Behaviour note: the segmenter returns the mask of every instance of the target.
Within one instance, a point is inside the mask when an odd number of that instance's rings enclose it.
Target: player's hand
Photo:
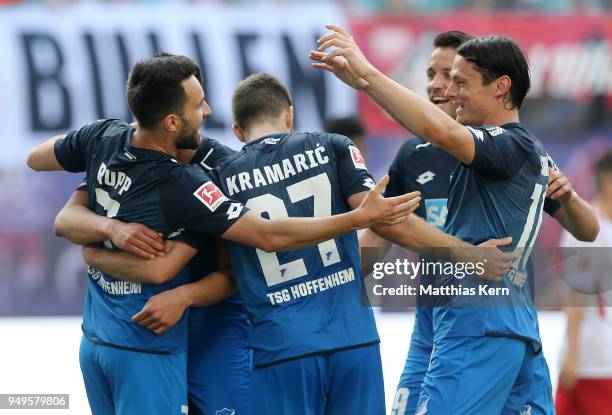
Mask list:
[[[368,87],[367,76],[377,71],[367,60],[359,48],[354,40],[343,27],[333,24],[329,24],[325,27],[333,32],[320,38],[317,42],[319,46],[317,51],[312,51],[309,56],[314,61],[313,66],[316,68],[329,71],[335,75],[350,86],[357,89],[364,89]],[[336,48],[328,52],[326,50],[333,47]]]
[[[507,272],[515,258],[513,254],[505,252],[498,248],[509,245],[512,241],[512,237],[507,237],[505,238],[488,240],[478,245],[478,251],[480,258],[480,262],[484,263],[484,273],[483,278],[493,282],[499,282]]]
[[[146,259],[151,259],[160,256],[164,256],[167,251],[167,247],[161,233],[156,232],[144,225],[136,223],[128,223],[113,219],[110,228],[110,238],[114,245],[125,251]]]
[[[567,390],[572,390],[575,386],[577,382],[577,360],[575,356],[571,356],[567,355],[564,360],[561,367],[559,378],[559,385],[563,388]]]
[[[356,211],[359,216],[359,220],[360,228],[366,228],[374,226],[380,226],[393,225],[402,222],[411,213],[417,208],[421,199],[420,192],[414,192],[395,197],[385,198],[381,193],[389,181],[389,176],[384,176],[382,180],[374,187],[369,191]]]
[[[549,174],[548,187],[546,192],[546,196],[552,199],[558,200],[561,202],[567,202],[571,200],[574,195],[573,187],[571,182],[563,172],[554,169],[550,169]]]
[[[183,315],[188,306],[188,301],[181,287],[162,292],[150,298],[145,305],[142,310],[133,316],[132,320],[141,326],[145,327],[159,335],[164,333],[176,324]]]

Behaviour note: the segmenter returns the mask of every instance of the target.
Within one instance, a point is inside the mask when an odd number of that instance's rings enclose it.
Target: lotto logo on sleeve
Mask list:
[[[228,200],[218,187],[211,181],[208,181],[201,186],[193,193],[195,197],[201,201],[205,205],[213,212],[225,201]]]
[[[366,169],[365,160],[362,155],[359,149],[355,146],[349,146],[350,154],[351,152],[351,157],[355,167],[359,169]]]

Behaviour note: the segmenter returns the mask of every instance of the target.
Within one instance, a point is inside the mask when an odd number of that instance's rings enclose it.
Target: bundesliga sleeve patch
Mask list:
[[[211,212],[214,212],[224,201],[228,200],[222,192],[212,181],[208,181],[199,187],[193,194],[195,197],[208,207]]]
[[[359,149],[355,146],[349,146],[350,154],[351,154],[351,158],[355,167],[356,168],[366,170],[365,160],[362,155]]]

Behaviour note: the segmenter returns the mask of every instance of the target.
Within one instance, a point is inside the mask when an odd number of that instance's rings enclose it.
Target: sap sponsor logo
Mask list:
[[[224,408],[215,412],[215,415],[236,415],[236,411],[233,409]]]
[[[484,140],[484,133],[481,131],[471,127],[467,126],[467,127],[477,139],[483,142]]]
[[[427,171],[418,176],[419,177],[415,180],[422,185],[431,181],[435,178],[435,173],[434,173],[431,171]]]
[[[221,204],[228,199],[225,196],[221,191],[212,181],[208,181],[199,187],[193,194],[200,201],[209,208],[210,211],[213,212],[218,208],[220,204]]]
[[[447,204],[447,199],[425,199],[426,216],[427,222],[437,227],[438,229],[443,230],[446,220],[448,211]]]
[[[280,138],[276,138],[270,137],[271,138],[267,138],[261,141],[262,144],[273,145],[277,144],[280,140]]]
[[[348,146],[354,166],[359,169],[366,169],[365,160],[362,155],[359,149],[355,146]]]

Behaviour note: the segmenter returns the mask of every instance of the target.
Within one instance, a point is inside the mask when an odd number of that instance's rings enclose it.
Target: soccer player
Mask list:
[[[347,235],[304,250],[271,254],[237,245],[231,247],[231,259],[243,300],[252,324],[250,334],[256,368],[253,374],[249,408],[255,413],[279,412],[284,413],[380,413],[384,411],[378,340],[370,309],[361,305],[358,255],[355,235]],[[236,136],[247,143],[241,152],[230,158],[215,171],[219,184],[249,205],[269,216],[308,215],[342,211],[357,205],[372,182],[360,154],[347,138],[328,134],[291,134],[292,114],[291,98],[285,87],[270,75],[260,74],[241,82],[235,91],[233,102]],[[469,246],[410,216],[405,227],[394,226],[381,230],[398,244],[419,247]],[[88,255],[88,261],[97,261],[96,265],[126,270],[126,263],[117,259],[118,253],[108,253],[103,261],[97,255]],[[263,394],[278,397],[272,402],[262,401]],[[199,283],[190,284],[192,293],[197,292]],[[505,262],[496,272],[502,273],[509,262]],[[172,260],[167,255],[162,261]],[[142,268],[130,266],[134,271]]]
[[[389,196],[405,193],[408,189],[420,191],[423,200],[415,213],[440,229],[444,228],[447,212],[447,201],[451,177],[458,162],[452,155],[416,137],[406,141],[401,147],[389,170],[390,181],[384,193]],[[401,375],[392,410],[392,415],[415,415],[421,386],[427,370],[433,346],[432,304],[417,306],[414,327],[404,369]],[[554,199],[545,198],[544,211],[553,216],[565,227],[575,232],[575,236],[584,240],[592,239],[597,231],[596,220],[589,205],[573,192],[571,184],[561,172],[554,170],[549,178],[548,196],[554,194]],[[456,108],[444,94],[451,82],[450,75],[457,48],[473,36],[457,31],[448,31],[435,37],[427,71],[427,92],[429,101],[455,119]],[[540,352],[535,363],[537,367],[528,404],[533,414],[548,414],[554,412],[548,368],[544,356]],[[390,244],[366,228],[360,239],[360,246],[388,248]],[[533,278],[533,261],[530,260],[530,277]]]
[[[556,407],[558,415],[584,414],[601,415],[609,413],[612,406],[612,310],[610,303],[612,296],[609,289],[612,284],[610,280],[612,265],[611,249],[612,245],[612,152],[609,151],[595,163],[595,178],[597,193],[593,203],[596,209],[601,229],[597,238],[592,244],[581,242],[565,231],[559,246],[573,248],[576,253],[566,260],[566,280],[576,287],[582,287],[570,294],[570,301],[565,310],[567,326],[556,398]]]
[[[454,62],[446,97],[457,106],[457,123],[441,110],[383,75],[368,63],[348,33],[340,26],[328,25],[332,32],[320,39],[320,50],[310,53],[315,67],[332,72],[349,85],[364,90],[400,122],[425,140],[451,154],[461,162],[454,171],[451,183],[446,231],[472,242],[506,233],[514,237],[513,247],[519,255],[510,271],[499,284],[509,294],[505,300],[481,295],[465,298],[454,296],[433,311],[435,346],[421,392],[418,413],[446,414],[519,412],[527,402],[532,378],[535,354],[541,349],[536,317],[526,270],[526,264],[540,224],[542,207],[549,174],[548,157],[542,145],[519,121],[518,110],[529,87],[528,65],[519,47],[503,35],[474,39],[462,45]],[[457,280],[437,278],[436,286],[457,286]],[[507,402],[513,387],[523,396],[513,396],[510,409]],[[337,48],[329,53],[322,52],[331,47]]]
[[[198,166],[183,166],[175,160],[180,148],[196,148],[200,140],[199,129],[210,110],[204,99],[198,67],[188,58],[174,55],[161,54],[135,65],[128,79],[127,90],[128,104],[139,125],[138,129],[118,120],[99,120],[64,136],[54,137],[31,150],[27,165],[36,170],[86,171],[89,204],[97,213],[122,220],[139,222],[175,241],[168,253],[191,260],[202,238],[214,236],[256,246],[267,251],[307,246],[350,231],[377,223],[393,224],[400,221],[413,209],[415,200],[409,196],[384,200],[378,193],[385,181],[373,188],[359,208],[346,214],[325,218],[305,218],[265,220],[239,203],[227,198]],[[188,275],[178,269],[165,269],[161,264],[148,276],[130,281],[120,281],[94,268],[90,268],[84,308],[83,337],[80,353],[81,366],[92,411],[96,414],[152,414],[185,413],[187,409],[186,367],[187,327],[185,318],[162,336],[134,323],[131,319],[152,295],[185,283]],[[154,264],[164,256],[149,260]]]

